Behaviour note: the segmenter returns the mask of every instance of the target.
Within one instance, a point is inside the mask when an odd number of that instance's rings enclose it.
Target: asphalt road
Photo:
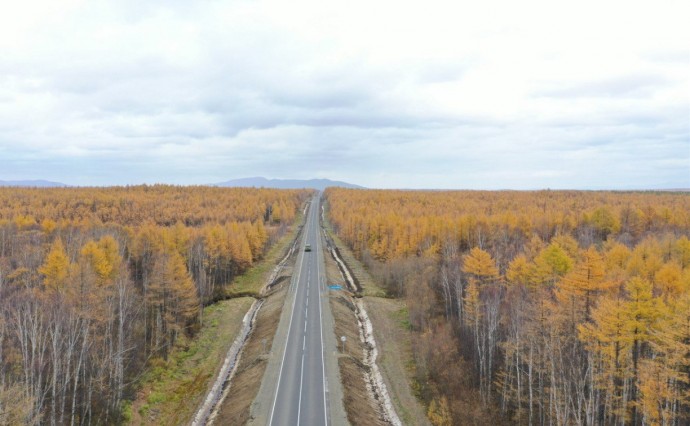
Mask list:
[[[320,227],[318,217],[320,211],[319,198],[315,197],[310,205],[301,248],[303,252],[295,271],[298,277],[293,283],[290,291],[295,293],[289,323],[287,339],[281,360],[268,425],[331,425],[328,409],[327,379],[326,370],[324,362],[325,352],[323,321],[321,294],[326,292],[325,273],[319,254],[321,249]],[[305,243],[312,247],[310,252],[304,251]]]

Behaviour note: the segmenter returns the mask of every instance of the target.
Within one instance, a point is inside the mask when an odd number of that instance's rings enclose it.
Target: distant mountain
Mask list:
[[[68,185],[59,182],[55,182],[44,180],[28,180],[10,181],[6,181],[0,180],[0,186],[11,187],[67,187]]]
[[[319,190],[323,190],[327,187],[362,188],[364,187],[340,181],[335,181],[327,179],[311,179],[307,180],[287,179],[269,179],[262,177],[252,177],[248,178],[235,179],[220,183],[214,184],[214,186],[227,187],[260,187],[282,189],[291,189],[310,188]]]

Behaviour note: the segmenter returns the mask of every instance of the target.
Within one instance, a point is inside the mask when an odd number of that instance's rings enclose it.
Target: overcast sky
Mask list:
[[[690,3],[686,0],[404,1],[200,0],[24,0],[6,3],[0,16],[0,180],[45,179],[76,185],[152,183],[199,184],[250,176],[277,178],[332,178],[371,187],[509,189],[562,188],[690,188]]]

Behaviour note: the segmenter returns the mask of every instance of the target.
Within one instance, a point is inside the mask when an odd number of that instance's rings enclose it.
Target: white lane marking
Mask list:
[[[302,355],[301,368],[301,372],[299,396],[298,405],[298,410],[297,425],[299,425],[301,412],[302,389],[303,382],[304,362],[304,351]]]
[[[272,425],[273,418],[276,404],[279,393],[280,386],[283,368],[286,354],[289,341],[291,325],[294,315],[297,296],[296,294],[298,289],[299,289],[299,285],[304,258],[304,253],[302,252],[300,263],[300,267],[298,271],[297,279],[297,283],[295,287],[295,298],[293,302],[292,311],[290,319],[288,326],[288,334],[281,362],[277,386],[275,395],[274,400],[271,411],[271,415],[269,425]],[[309,230],[309,226],[308,225],[304,236],[306,242]],[[307,223],[309,225],[310,217]],[[301,393],[300,396],[301,399]]]
[[[326,394],[326,386],[325,365],[324,358],[323,335],[323,325],[322,321],[321,300],[320,285],[318,291],[319,318],[320,340],[321,346],[322,368],[323,389],[324,403],[324,416],[325,426],[328,426],[328,410]],[[316,242],[317,256],[317,279],[320,280],[320,265],[318,257],[319,250],[320,238],[317,238]]]

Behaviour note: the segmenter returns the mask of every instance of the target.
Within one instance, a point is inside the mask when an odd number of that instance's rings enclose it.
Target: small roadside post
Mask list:
[[[345,353],[345,348],[346,336],[342,335],[344,336],[341,336],[342,348],[342,352]]]

